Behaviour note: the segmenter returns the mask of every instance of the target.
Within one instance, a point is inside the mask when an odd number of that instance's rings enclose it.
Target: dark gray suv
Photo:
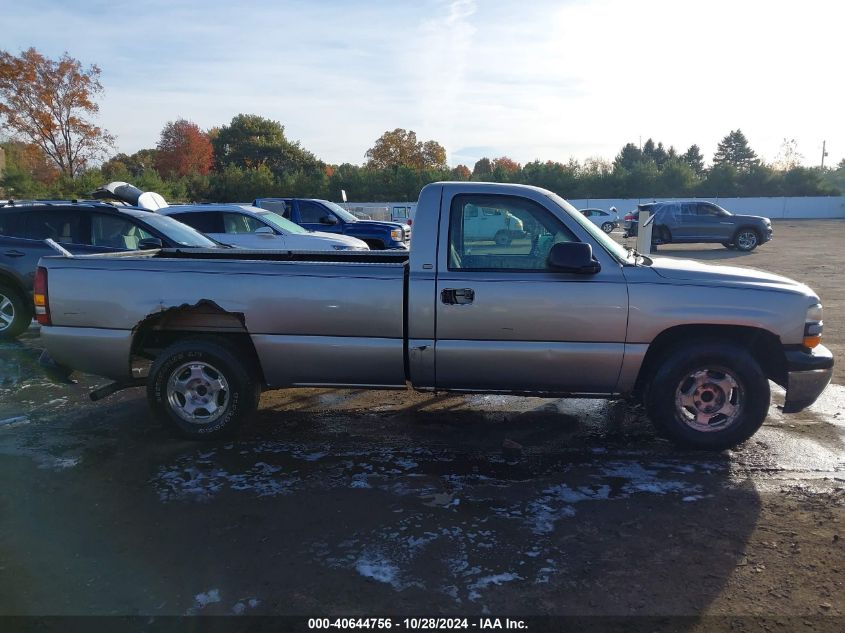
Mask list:
[[[642,204],[638,205],[638,210],[647,210],[655,217],[651,241],[655,244],[682,243],[719,243],[728,248],[735,248],[742,251],[751,251],[759,245],[771,240],[773,236],[771,221],[766,217],[733,214],[713,203],[702,201],[672,201]],[[625,238],[636,236],[638,232],[637,211],[625,216],[624,221]]]
[[[66,201],[7,202],[0,207],[0,340],[15,338],[29,326],[32,318],[32,287],[38,261],[42,256],[57,255],[44,241],[49,237],[74,254],[85,254],[167,247],[215,248],[219,245],[193,229],[173,219],[145,210],[129,207],[119,207],[96,201],[76,202]]]

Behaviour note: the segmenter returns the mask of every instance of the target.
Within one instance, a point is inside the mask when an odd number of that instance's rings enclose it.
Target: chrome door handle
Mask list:
[[[25,253],[21,251],[17,250],[9,250],[3,254],[9,257],[21,257],[25,255]]]
[[[443,289],[441,293],[441,299],[442,303],[450,305],[464,305],[471,304],[474,299],[474,290],[466,288],[460,289],[449,289]]]

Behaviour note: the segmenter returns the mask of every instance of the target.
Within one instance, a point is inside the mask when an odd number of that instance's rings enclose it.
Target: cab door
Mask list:
[[[297,204],[300,218],[298,224],[311,231],[327,232],[343,234],[343,222],[332,212],[316,202],[304,200],[297,200]],[[329,223],[332,219],[335,223]]]
[[[609,394],[615,389],[623,357],[628,305],[627,290],[620,263],[596,244],[594,254],[602,270],[590,276],[549,270],[546,259],[553,244],[563,241],[591,241],[587,231],[548,198],[537,192],[536,198],[482,194],[449,194],[443,191],[439,243],[447,246],[439,252],[436,286],[435,388],[463,391],[499,391],[554,394],[581,393]],[[494,209],[520,220],[523,228],[507,245],[497,244],[493,236],[479,234],[473,227],[477,208]]]

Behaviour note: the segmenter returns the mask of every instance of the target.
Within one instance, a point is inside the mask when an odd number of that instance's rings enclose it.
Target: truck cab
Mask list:
[[[408,225],[397,222],[361,220],[339,205],[326,200],[297,198],[258,198],[253,201],[254,206],[273,211],[308,230],[352,236],[363,241],[374,250],[408,249],[412,230]]]

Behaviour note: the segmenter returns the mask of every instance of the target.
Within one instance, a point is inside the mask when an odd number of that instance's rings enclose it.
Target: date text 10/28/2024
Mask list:
[[[448,629],[471,630],[524,630],[528,628],[526,621],[518,619],[486,617],[472,618],[427,618],[423,617],[407,618],[357,618],[309,618],[308,623],[308,629],[312,630],[331,629],[364,629],[387,630],[391,629],[424,630],[441,630]]]

